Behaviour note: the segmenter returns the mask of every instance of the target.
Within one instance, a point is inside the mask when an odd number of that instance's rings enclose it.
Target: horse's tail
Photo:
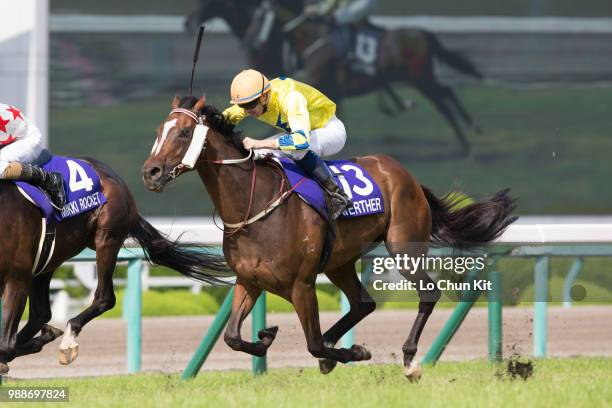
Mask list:
[[[427,33],[432,51],[432,55],[453,68],[465,74],[478,79],[483,79],[484,75],[479,71],[475,64],[459,52],[448,49],[443,45],[433,33]]]
[[[502,234],[506,227],[518,218],[511,214],[516,207],[515,200],[508,195],[509,189],[501,190],[488,200],[473,203],[458,209],[453,208],[456,203],[452,200],[446,201],[437,197],[425,186],[421,186],[429,205],[432,217],[432,224],[431,241],[436,245],[443,245],[458,248],[469,248],[493,241]]]
[[[130,233],[129,236],[137,241],[142,246],[147,260],[154,264],[165,266],[175,270],[188,277],[203,283],[218,284],[225,284],[219,277],[234,276],[225,263],[223,256],[212,254],[207,246],[200,244],[172,241],[167,238],[143,218],[139,216],[137,224]]]

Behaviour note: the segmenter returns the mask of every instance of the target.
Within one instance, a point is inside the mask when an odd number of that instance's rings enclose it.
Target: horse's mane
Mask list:
[[[235,131],[234,126],[215,106],[206,105],[200,110],[199,114],[205,116],[207,125],[224,136],[229,141],[242,153],[247,153],[242,142],[242,133]],[[180,108],[191,109],[199,99],[193,96],[186,96],[181,98],[179,106]]]

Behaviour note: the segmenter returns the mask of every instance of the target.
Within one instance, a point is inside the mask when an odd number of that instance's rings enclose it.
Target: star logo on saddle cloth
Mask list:
[[[13,116],[13,120],[19,119],[18,118],[23,120],[24,119],[22,115],[21,111],[20,111],[12,106],[8,105],[11,107],[8,109],[6,109],[6,111],[11,112]]]
[[[287,132],[289,133],[291,132],[291,128],[288,126],[288,122],[284,122],[284,124],[281,119],[281,114],[278,114],[277,120],[275,126],[283,129]]]
[[[0,131],[7,133],[6,126],[10,121],[11,120],[4,120],[0,115]]]

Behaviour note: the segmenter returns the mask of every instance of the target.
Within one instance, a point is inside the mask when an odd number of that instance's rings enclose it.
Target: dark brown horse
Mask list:
[[[65,334],[60,346],[60,363],[69,365],[78,355],[78,346],[76,338],[85,324],[114,306],[115,300],[112,277],[115,267],[118,253],[127,237],[135,239],[144,249],[151,262],[172,268],[189,277],[205,282],[218,282],[214,271],[222,272],[225,267],[221,259],[202,251],[187,250],[195,244],[170,242],[139,215],[132,196],[127,186],[109,167],[94,159],[84,159],[94,167],[101,180],[102,191],[108,201],[96,209],[63,221],[57,225],[55,251],[47,266],[36,276],[32,275],[41,232],[41,212],[19,193],[15,185],[0,181],[0,201],[2,205],[0,216],[0,248],[0,290],[3,302],[3,334],[0,340],[0,375],[8,372],[8,363],[18,356],[39,352],[45,344],[60,336],[63,332],[47,324],[51,318],[49,287],[53,272],[64,262],[87,248],[95,249],[98,281],[92,304],[80,314],[68,321]],[[30,300],[28,322],[18,333],[18,327],[28,296]],[[40,336],[33,337],[40,331]]]
[[[237,275],[231,316],[225,334],[225,341],[231,348],[262,357],[276,336],[276,327],[259,332],[260,341],[254,343],[243,340],[240,333],[242,324],[263,289],[276,294],[293,303],[306,336],[308,351],[320,360],[321,371],[327,373],[339,362],[367,360],[371,354],[362,346],[354,345],[350,349],[333,347],[342,335],[375,309],[375,303],[367,294],[357,276],[355,265],[365,244],[384,241],[392,255],[407,253],[405,243],[410,243],[410,256],[426,253],[429,241],[449,246],[466,247],[494,240],[514,219],[511,214],[515,206],[505,191],[498,192],[491,200],[469,205],[451,213],[448,205],[423,186],[393,158],[379,154],[353,159],[366,169],[379,185],[384,199],[384,213],[357,218],[339,219],[337,226],[337,235],[331,255],[323,271],[335,285],[345,293],[351,305],[350,311],[322,335],[320,328],[315,284],[328,226],[318,213],[292,193],[282,204],[262,218],[247,225],[245,221],[267,208],[278,196],[285,177],[271,162],[247,160],[225,164],[220,161],[249,157],[242,145],[240,136],[216,109],[205,105],[204,99],[174,97],[170,114],[159,127],[154,150],[143,165],[143,180],[148,189],[158,192],[184,171],[182,160],[189,148],[197,121],[202,120],[210,127],[195,167],[225,225],[236,224],[243,227],[226,228],[223,249],[227,262]],[[405,372],[408,378],[417,378],[421,370],[413,360],[421,333],[440,295],[438,289],[429,292],[419,291],[419,312],[403,348]],[[425,272],[419,270],[415,275],[405,274],[408,280],[433,282]]]
[[[325,21],[301,17],[302,7],[300,2],[276,0],[259,2],[259,6],[250,1],[238,0],[202,0],[200,9],[188,19],[188,24],[218,17],[225,19],[233,32],[245,45],[252,65],[269,76],[292,75],[322,91],[338,104],[345,98],[360,95],[374,91],[379,91],[381,109],[390,114],[390,109],[382,96],[389,95],[398,110],[404,110],[407,106],[394,90],[394,84],[403,83],[412,86],[430,101],[452,128],[465,154],[471,149],[463,128],[465,124],[479,134],[481,129],[473,120],[451,87],[441,83],[434,71],[434,61],[445,64],[464,74],[482,80],[482,75],[471,61],[458,52],[449,49],[443,45],[435,34],[429,31],[415,28],[389,29],[378,28],[382,32],[376,52],[376,75],[370,75],[354,72],[342,56],[338,55],[333,39],[333,26]],[[290,55],[296,55],[302,69],[295,73],[295,65],[288,62]],[[291,25],[289,32],[284,29]],[[266,34],[262,39],[262,30]]]

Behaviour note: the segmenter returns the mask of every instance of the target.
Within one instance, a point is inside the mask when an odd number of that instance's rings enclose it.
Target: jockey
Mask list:
[[[358,23],[366,19],[376,4],[376,0],[322,0],[314,4],[310,4],[305,7],[304,13],[309,16],[317,16],[326,17],[333,13],[334,21],[341,26]]]
[[[66,200],[66,195],[62,176],[58,173],[50,173],[33,164],[42,156],[43,150],[42,136],[40,130],[32,123],[25,118],[21,111],[10,105],[0,103],[0,180],[7,180],[24,181],[39,187],[45,191],[49,197],[53,206],[58,210],[62,210]]]
[[[311,56],[309,63],[311,72],[327,72],[329,64],[333,59],[338,58],[341,60],[346,59],[353,64],[363,57],[354,54],[359,51],[350,49],[355,39],[357,25],[363,22],[368,22],[367,18],[376,4],[376,0],[320,0],[310,4],[306,5],[303,11],[304,16],[309,17],[317,17],[322,19],[331,23],[332,30],[330,39],[332,47],[319,47]],[[365,68],[365,72],[373,76],[372,68]],[[314,43],[310,45],[314,48]],[[373,62],[367,62],[368,65]],[[354,66],[357,68],[359,64]]]
[[[234,125],[249,116],[281,129],[282,133],[263,140],[257,140],[246,137],[243,141],[245,149],[254,149],[257,157],[269,155],[292,158],[298,166],[321,185],[330,197],[330,216],[336,220],[351,202],[344,192],[335,181],[332,172],[321,158],[337,154],[343,147],[346,140],[346,131],[344,125],[335,115],[336,105],[322,93],[308,85],[283,76],[269,81],[262,73],[249,68],[236,75],[231,84],[231,101],[232,105],[222,113]]]

